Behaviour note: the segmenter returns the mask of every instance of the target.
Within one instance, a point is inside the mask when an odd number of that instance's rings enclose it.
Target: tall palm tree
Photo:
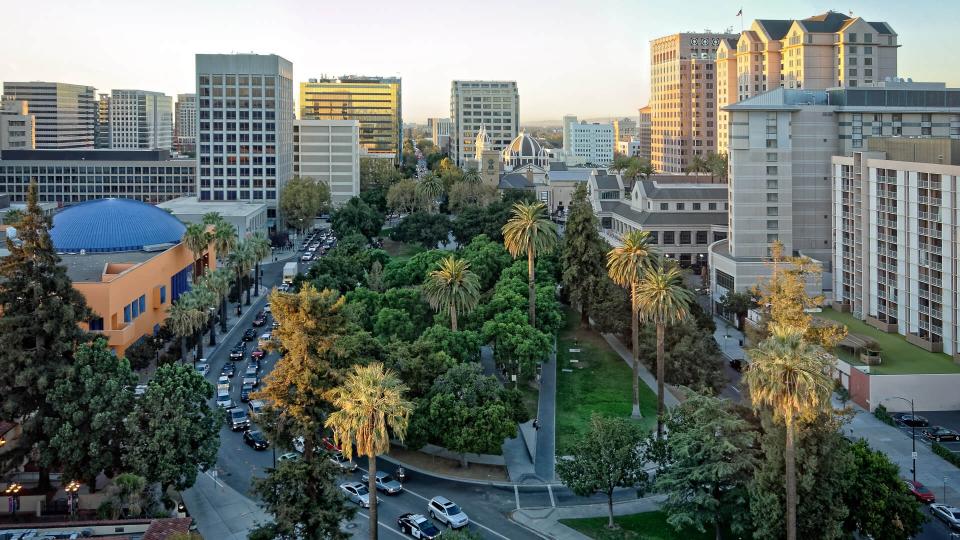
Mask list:
[[[530,203],[519,202],[514,204],[511,217],[502,228],[505,247],[514,258],[526,253],[528,264],[529,318],[531,326],[536,326],[535,256],[553,251],[558,242],[558,232],[555,224],[548,219],[545,206],[542,202]]]
[[[254,287],[254,296],[258,296],[260,283],[262,274],[261,269],[261,261],[271,253],[271,248],[269,240],[262,232],[258,231],[251,236],[248,240],[255,262]]]
[[[181,296],[180,301],[185,303],[199,313],[201,324],[195,329],[196,347],[196,357],[199,358],[203,357],[203,331],[209,324],[212,317],[211,309],[216,305],[216,297],[214,293],[198,282],[197,286]]]
[[[214,247],[218,257],[222,262],[228,259],[231,252],[236,246],[238,241],[236,230],[233,225],[228,222],[222,220],[214,225],[213,238]]]
[[[193,275],[195,281],[200,275],[199,261],[203,253],[208,249],[212,235],[207,229],[206,225],[198,223],[188,225],[182,239],[183,242],[193,255],[193,266],[194,270]]]
[[[165,323],[167,327],[180,340],[181,358],[186,363],[187,355],[187,339],[195,335],[198,329],[202,327],[206,320],[206,314],[197,310],[195,306],[191,304],[188,296],[184,302],[184,295],[182,295],[169,309]]]
[[[229,293],[231,282],[231,276],[229,270],[219,268],[212,271],[208,269],[200,279],[200,286],[212,293],[215,297],[217,310],[220,314],[222,324],[225,325],[226,311],[226,299]],[[216,326],[214,323],[214,317],[210,317],[210,346],[216,345]]]
[[[244,240],[239,240],[229,256],[229,265],[235,276],[238,295],[237,304],[237,314],[241,312],[241,304],[243,300],[243,276],[248,273],[253,263],[253,253],[248,243]],[[247,298],[246,305],[250,305],[250,291],[247,287]]]
[[[455,259],[452,255],[438,261],[437,268],[429,273],[423,285],[424,292],[433,308],[439,311],[445,309],[449,311],[451,322],[451,330],[457,332],[458,313],[464,313],[473,309],[479,301],[480,295],[480,288],[479,277],[469,269],[469,263],[463,259]]]
[[[664,385],[665,369],[664,346],[666,325],[679,322],[688,316],[690,303],[694,300],[692,292],[684,286],[682,272],[672,261],[660,260],[643,273],[633,293],[635,297],[631,301],[637,306],[639,316],[642,320],[656,325],[657,377],[657,437],[662,438],[665,417],[664,410]]]
[[[694,155],[691,159],[688,164],[685,168],[685,171],[689,173],[698,173],[711,172],[705,159],[698,155]]]
[[[435,208],[438,199],[443,195],[444,187],[441,177],[434,173],[428,173],[417,183],[416,192],[420,197],[428,201],[431,211]]]
[[[796,540],[796,509],[797,505],[796,476],[795,424],[796,420],[811,416],[823,407],[828,406],[833,386],[831,378],[826,374],[824,363],[820,360],[817,347],[806,341],[799,330],[785,326],[771,325],[772,334],[750,352],[750,363],[743,376],[755,410],[765,407],[770,409],[776,421],[784,423],[785,429],[785,487],[787,540]]]
[[[463,182],[468,184],[479,185],[482,181],[482,177],[479,171],[476,167],[468,167],[463,173]]]
[[[402,441],[406,432],[413,404],[404,398],[407,388],[391,370],[386,370],[381,363],[372,363],[366,366],[357,365],[347,376],[342,385],[327,392],[326,397],[336,410],[327,417],[324,425],[333,430],[335,442],[348,459],[352,459],[355,444],[357,453],[368,458],[370,510],[370,539],[376,540],[378,536],[376,473],[376,457],[390,450],[390,432]]]
[[[648,232],[635,229],[622,237],[622,245],[611,250],[607,255],[607,264],[608,274],[612,281],[622,287],[629,287],[631,300],[631,333],[633,360],[633,407],[632,416],[637,419],[641,416],[639,402],[639,314],[636,298],[636,290],[641,277],[653,260],[655,250],[650,244],[650,237]]]

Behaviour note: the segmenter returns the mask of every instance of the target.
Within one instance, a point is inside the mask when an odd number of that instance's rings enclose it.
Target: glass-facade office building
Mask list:
[[[357,77],[352,76],[333,79],[311,79],[300,84],[299,113],[300,120],[356,120],[360,122],[360,145],[367,153],[400,156],[402,145],[401,78]]]

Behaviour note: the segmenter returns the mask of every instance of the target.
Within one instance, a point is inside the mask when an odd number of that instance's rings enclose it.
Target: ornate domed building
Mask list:
[[[548,164],[548,156],[539,143],[534,138],[522,131],[502,152],[502,160],[507,170],[513,170],[526,165],[534,165],[545,170]]]

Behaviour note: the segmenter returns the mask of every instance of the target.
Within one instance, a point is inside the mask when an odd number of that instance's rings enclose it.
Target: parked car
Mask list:
[[[341,452],[341,450],[334,442],[332,438],[328,437],[321,437],[320,443],[323,449],[329,452]]]
[[[145,394],[148,388],[148,384],[138,384],[134,389],[134,395],[135,397],[139,397]]]
[[[267,332],[262,334],[259,338],[258,345],[259,348],[264,349],[268,347],[271,342],[272,338],[272,332]],[[273,324],[277,324],[275,320]]]
[[[364,484],[357,482],[347,482],[339,485],[341,492],[351,501],[363,508],[369,508],[369,492],[367,488]]]
[[[277,458],[279,462],[288,461],[296,461],[302,458],[301,456],[295,452],[287,452],[282,454]]]
[[[246,343],[240,343],[233,347],[230,352],[229,357],[231,361],[239,361],[243,359],[246,353]]]
[[[256,336],[256,331],[251,328],[244,331],[243,338],[242,336],[243,341],[252,341]]]
[[[430,520],[423,515],[410,513],[405,513],[399,517],[397,523],[401,533],[409,535],[414,538],[432,540],[441,537],[441,532],[437,526]]]
[[[391,495],[400,493],[403,489],[402,484],[387,473],[383,471],[379,471],[376,473],[375,484],[377,489]],[[365,483],[369,481],[369,475],[365,472],[360,479]]]
[[[428,511],[431,517],[453,528],[460,528],[469,524],[469,519],[466,513],[464,513],[460,507],[448,499],[442,496],[436,496],[429,501],[428,506]]]
[[[923,437],[929,440],[938,442],[947,441],[960,441],[960,433],[950,429],[940,426],[932,426],[931,428],[927,429],[923,433]]]
[[[248,430],[244,432],[243,438],[245,443],[256,450],[266,450],[269,446],[269,442],[260,430]]]
[[[939,519],[948,525],[948,527],[954,530],[960,530],[960,508],[955,507],[940,503],[934,503],[930,505],[930,513],[935,517]]]
[[[255,400],[250,400],[248,403],[248,408],[251,416],[255,417],[262,412],[265,406],[265,401],[257,399]]]
[[[251,353],[251,359],[259,362],[265,357],[266,353],[262,348],[256,348]]]
[[[742,359],[736,359],[732,358],[729,360],[729,364],[731,368],[738,372],[741,372],[743,368],[743,363]]]
[[[223,375],[231,378],[235,376],[236,372],[236,364],[231,361],[226,362],[221,370],[221,375]]]
[[[241,391],[240,398],[242,402],[250,402],[250,394],[254,392],[254,388],[253,384],[247,383],[246,378],[242,387],[241,386]]]
[[[263,316],[258,316],[258,317],[254,319],[252,323],[254,327],[261,327],[265,325],[266,323],[266,318]]]
[[[313,258],[312,256],[308,254],[304,254],[300,259],[301,262],[308,262],[312,260]]]
[[[228,419],[232,431],[241,431],[249,428],[250,424],[250,419],[244,410],[238,406],[229,410]]]
[[[345,471],[352,472],[356,471],[358,465],[351,460],[349,460],[339,452],[335,452],[330,454],[329,460]]]
[[[934,503],[936,499],[934,493],[921,483],[908,479],[904,479],[905,485],[909,493],[915,497],[919,502],[926,503]]]
[[[904,425],[910,427],[927,427],[930,425],[928,420],[924,417],[919,415],[914,415],[907,413],[897,413],[892,415],[895,420]]]
[[[201,361],[196,364],[196,370],[202,377],[206,377],[209,373],[210,367],[208,363]]]

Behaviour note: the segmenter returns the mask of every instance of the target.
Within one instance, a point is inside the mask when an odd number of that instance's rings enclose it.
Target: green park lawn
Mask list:
[[[960,373],[960,366],[953,362],[951,356],[941,353],[932,353],[910,343],[902,336],[896,333],[883,332],[848,314],[825,308],[821,313],[813,314],[815,316],[841,323],[847,326],[848,332],[872,339],[880,346],[881,363],[870,368],[871,374],[921,374]],[[839,358],[856,365],[863,365],[859,358],[855,358],[848,349],[839,348],[835,352]]]
[[[714,538],[714,533],[711,529],[702,534],[694,529],[688,529],[678,532],[666,522],[666,513],[655,511],[614,517],[615,522],[620,528],[616,530],[611,530],[607,528],[608,517],[601,517],[559,520],[563,524],[572,528],[591,538],[599,540],[624,540],[628,539],[647,540],[708,540]]]
[[[632,411],[632,370],[597,332],[584,330],[579,327],[579,316],[573,309],[566,309],[566,327],[561,330],[558,340],[557,366],[556,425],[556,455],[568,455],[579,438],[588,431],[590,416],[595,412],[606,416],[629,417]],[[646,430],[652,430],[656,420],[656,394],[641,382],[640,387],[640,404],[643,417],[638,423]],[[580,348],[581,353],[570,353],[569,348]],[[577,359],[580,363],[570,363],[571,357]],[[573,372],[563,372],[570,368]]]
[[[408,259],[419,252],[424,251],[423,247],[417,244],[410,244],[403,242],[397,242],[385,237],[383,240],[383,248],[393,259],[404,260]]]

